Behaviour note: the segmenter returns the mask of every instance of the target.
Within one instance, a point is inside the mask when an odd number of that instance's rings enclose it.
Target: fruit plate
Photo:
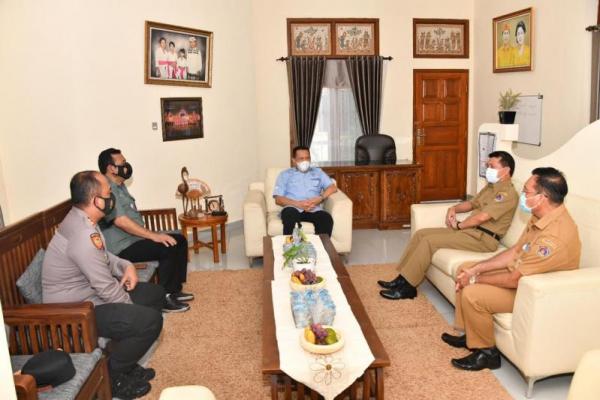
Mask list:
[[[294,282],[290,280],[290,286],[292,290],[297,292],[311,290],[316,290],[324,288],[326,285],[326,281],[324,277],[321,277],[322,281],[318,283],[310,285],[299,284]]]
[[[339,351],[343,347],[345,342],[344,337],[339,330],[327,325],[323,325],[324,328],[332,328],[335,330],[338,340],[336,343],[329,345],[319,345],[308,342],[304,336],[304,331],[301,332],[300,337],[300,343],[302,348],[307,351],[311,353],[318,354],[330,354]]]

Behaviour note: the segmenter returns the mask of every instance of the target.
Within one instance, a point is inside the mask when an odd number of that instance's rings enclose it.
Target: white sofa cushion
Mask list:
[[[460,265],[466,262],[484,260],[491,257],[496,254],[505,249],[503,246],[499,246],[498,250],[495,252],[478,253],[466,250],[448,249],[445,248],[437,250],[432,257],[432,264],[450,277],[454,278],[456,271]]]
[[[266,173],[264,190],[266,203],[267,207],[267,213],[276,212],[274,211],[280,212],[282,208],[276,204],[273,195],[273,191],[275,184],[276,180],[279,175],[285,168],[278,168],[274,167],[272,168],[268,168]]]
[[[504,329],[508,331],[512,330],[512,320],[513,314],[511,313],[497,313],[493,315],[494,321],[497,324]]]

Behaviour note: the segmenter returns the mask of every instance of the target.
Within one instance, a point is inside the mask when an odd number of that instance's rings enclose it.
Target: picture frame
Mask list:
[[[205,203],[205,212],[210,213],[216,215],[220,215],[225,212],[224,208],[223,195],[215,195],[213,196],[208,196],[204,197]]]
[[[493,57],[492,64],[494,73],[526,71],[531,71],[533,67],[533,10],[531,7],[493,18]]]
[[[144,78],[146,84],[151,84],[198,87],[211,87],[212,81],[212,64],[213,32],[197,29],[165,24],[151,21],[145,21],[145,43]]]
[[[199,138],[204,138],[203,125],[202,102],[202,97],[194,97],[192,98],[161,98],[161,107],[162,129],[163,141],[170,141]]]
[[[379,55],[379,19],[371,18],[287,18],[288,56],[323,56],[329,58],[343,58],[361,55]]]
[[[435,19],[413,18],[413,58],[469,58],[469,19]]]

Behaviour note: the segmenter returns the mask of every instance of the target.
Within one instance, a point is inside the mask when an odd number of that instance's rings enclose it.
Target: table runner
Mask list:
[[[290,288],[289,284],[291,268],[280,271],[283,261],[282,252],[283,236],[274,237],[273,242],[275,277],[271,284],[276,334],[279,349],[280,369],[293,379],[317,391],[327,400],[331,400],[358,379],[375,359],[337,279],[330,260],[318,236],[309,234],[309,240],[314,244],[317,251],[317,275],[326,277],[326,286],[336,306],[336,315],[333,326],[344,335],[345,345],[341,350],[329,355],[318,355],[307,352],[300,346],[300,337],[304,330],[295,328],[290,301]]]

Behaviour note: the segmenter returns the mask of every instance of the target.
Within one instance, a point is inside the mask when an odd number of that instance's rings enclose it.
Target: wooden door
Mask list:
[[[340,179],[339,186],[341,190],[349,196],[353,203],[353,228],[371,228],[376,226],[379,220],[379,200],[378,188],[379,184],[378,179],[379,175],[377,171],[344,171],[337,174]]]
[[[382,199],[380,228],[384,229],[393,228],[401,228],[410,224],[411,217],[410,212],[411,205],[419,202],[418,188],[419,184],[419,168],[403,168],[401,169],[391,169],[382,171],[381,176],[381,195]]]
[[[468,112],[468,70],[414,70],[413,131],[413,159],[423,165],[420,194],[422,201],[457,199],[464,199],[466,192],[467,126]]]

